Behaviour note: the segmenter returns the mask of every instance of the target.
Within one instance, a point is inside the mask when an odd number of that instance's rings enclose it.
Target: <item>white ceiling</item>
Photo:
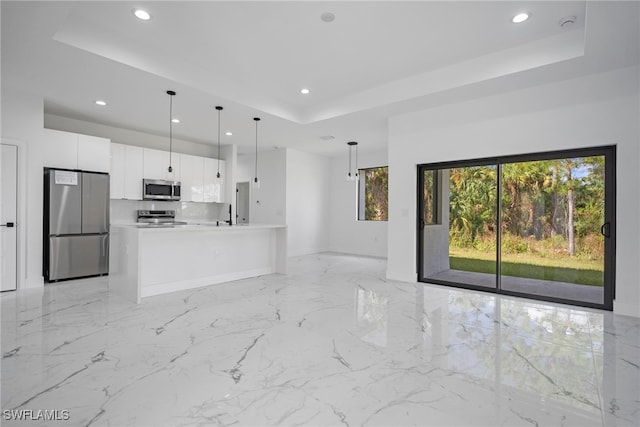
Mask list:
[[[2,84],[18,86],[43,95],[47,113],[167,136],[168,130],[168,89],[175,89],[174,115],[183,121],[172,128],[177,138],[212,144],[216,141],[217,116],[213,106],[222,104],[222,131],[233,131],[233,137],[222,136],[223,143],[237,143],[242,153],[255,143],[254,117],[261,116],[259,144],[263,147],[289,147],[327,155],[345,152],[347,140],[359,140],[361,150],[383,149],[387,143],[387,118],[393,115],[633,64],[639,64],[640,2],[530,1],[469,2],[451,1],[328,2],[212,1],[188,2],[14,2],[2,1]],[[530,20],[517,26],[509,21],[514,14],[523,10],[531,12]],[[153,14],[149,22],[138,21],[131,11],[139,6]],[[559,19],[571,15],[578,17],[573,27],[561,28]],[[320,14],[331,11],[337,17],[333,23],[322,22]],[[94,99],[105,99],[110,105],[100,108],[93,104]],[[308,96],[298,93],[303,86],[312,90]],[[335,135],[335,140],[321,141],[323,135]]]

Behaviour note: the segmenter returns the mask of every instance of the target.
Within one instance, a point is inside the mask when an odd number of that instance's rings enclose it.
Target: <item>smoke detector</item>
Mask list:
[[[325,141],[329,141],[335,139],[335,137],[331,135],[324,135],[326,136],[321,136],[320,139]]]
[[[571,26],[576,23],[577,17],[575,16],[566,16],[559,21],[559,25],[563,28],[567,28]]]
[[[321,14],[321,20],[326,23],[329,23],[334,21],[335,20],[335,16],[333,13],[329,12],[325,12]]]

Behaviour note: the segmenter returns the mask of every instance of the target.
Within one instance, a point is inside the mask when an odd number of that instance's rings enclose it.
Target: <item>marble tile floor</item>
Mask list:
[[[136,305],[109,293],[106,279],[93,279],[49,285],[44,290],[2,294],[1,426],[230,426],[317,426],[477,426],[640,426],[640,320],[597,311],[430,285],[393,282],[385,280],[385,260],[327,253],[290,259],[288,275],[271,275],[149,298]],[[39,409],[66,421],[12,420],[17,416],[35,418],[48,416]]]

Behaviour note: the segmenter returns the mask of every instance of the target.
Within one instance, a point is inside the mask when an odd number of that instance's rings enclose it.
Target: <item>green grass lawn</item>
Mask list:
[[[508,276],[566,282],[594,286],[603,286],[603,268],[602,263],[572,259],[550,259],[537,257],[529,254],[519,254],[515,255],[506,255],[502,257],[502,274]],[[477,251],[465,250],[450,248],[450,268],[457,270],[495,274],[495,255]]]

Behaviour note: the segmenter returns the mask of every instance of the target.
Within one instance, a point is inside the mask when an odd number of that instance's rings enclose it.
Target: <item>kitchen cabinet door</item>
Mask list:
[[[147,148],[143,148],[143,178],[148,179],[164,179],[165,174],[165,170],[168,166],[169,161],[168,152]]]
[[[204,202],[212,202],[223,203],[225,200],[225,175],[226,169],[224,160],[220,160],[220,179],[217,178],[218,166],[218,159],[204,158]]]
[[[170,158],[170,153],[166,151],[144,148],[143,151],[143,178],[148,179],[156,179],[165,180],[180,181],[180,154],[176,153],[171,153],[171,163],[173,171],[170,173],[168,169]]]
[[[122,144],[112,143],[111,146],[111,159],[110,182],[110,199],[121,199],[125,198],[125,176],[126,172],[125,161],[125,152],[126,146]]]
[[[78,168],[82,170],[108,173],[111,167],[110,157],[111,151],[111,143],[110,139],[86,135],[78,134],[78,149],[77,154]]]
[[[47,143],[42,145],[42,151],[35,154],[42,158],[45,167],[59,168],[78,169],[78,134],[67,132],[48,129],[44,129],[42,133]]]
[[[203,176],[204,158],[192,155],[180,154],[181,176],[181,201],[202,202],[204,189],[203,186]]]
[[[123,198],[131,200],[142,200],[143,161],[143,147],[124,145],[124,169],[125,177],[123,189]]]

